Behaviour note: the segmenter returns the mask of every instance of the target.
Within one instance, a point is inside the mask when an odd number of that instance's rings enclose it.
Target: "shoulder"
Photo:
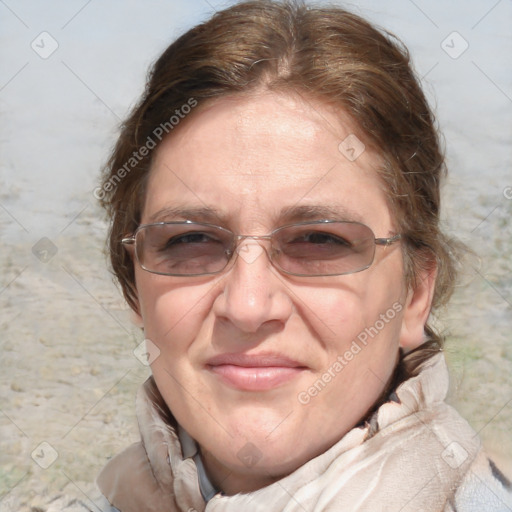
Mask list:
[[[67,489],[64,493],[57,495],[47,496],[44,503],[40,502],[37,507],[31,506],[31,511],[52,512],[120,512],[113,507],[94,484],[79,482],[79,487],[75,484],[72,489]]]
[[[390,423],[355,448],[339,455],[309,489],[312,496],[321,488],[321,499],[326,501],[324,511],[347,509],[360,511],[379,510],[383,503],[392,503],[404,512],[416,512],[420,510],[444,510],[448,503],[452,503],[461,486],[472,487],[477,483],[469,478],[475,468],[481,452],[480,442],[473,429],[454,409],[443,403],[436,403],[424,409],[419,409]],[[488,511],[497,512],[501,509],[484,508],[451,508],[458,512]],[[396,407],[405,406],[396,403]]]
[[[484,510],[487,512],[503,512],[512,510],[512,484],[503,474],[490,458],[488,458],[482,450],[473,462],[457,490],[450,504],[454,512],[480,512]]]
[[[116,508],[124,512],[143,510],[151,511],[157,510],[160,505],[157,497],[161,495],[161,490],[158,482],[154,475],[142,442],[138,442],[132,445],[110,460],[100,473],[97,479],[97,485],[102,494],[114,508],[110,509],[114,512]],[[151,508],[153,501],[155,501],[155,508]]]
[[[100,473],[97,479],[98,488],[106,495],[116,491],[118,487],[127,485],[141,479],[139,474],[144,474],[150,471],[148,459],[144,448],[141,442],[133,444],[111,459],[105,466]]]

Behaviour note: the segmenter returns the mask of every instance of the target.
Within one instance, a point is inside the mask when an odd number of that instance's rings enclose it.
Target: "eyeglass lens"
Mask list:
[[[370,228],[360,223],[346,222],[322,222],[286,226],[278,229],[272,233],[269,255],[274,265],[286,273],[305,276],[338,275],[361,271],[371,265],[375,251],[374,234]],[[135,240],[137,258],[143,268],[151,272],[167,275],[188,276],[218,273],[226,267],[236,249],[237,236],[228,230],[219,227],[196,223],[161,223],[142,226],[137,230]]]

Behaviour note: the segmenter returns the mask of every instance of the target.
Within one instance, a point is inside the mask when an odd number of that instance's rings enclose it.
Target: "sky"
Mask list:
[[[95,202],[91,192],[97,184],[98,174],[115,139],[117,127],[141,92],[148,67],[174,38],[228,4],[214,0],[162,1],[108,0],[55,0],[48,2],[1,0],[0,5],[0,177],[0,215],[10,222],[4,222],[3,235],[9,237],[43,229],[50,235],[59,230],[85,207]],[[512,3],[506,0],[453,2],[409,0],[366,0],[359,2],[335,2],[359,13],[398,35],[409,46],[417,70],[436,112],[446,139],[453,184],[464,189],[462,203],[472,209],[482,186],[498,200],[511,182],[512,104]]]

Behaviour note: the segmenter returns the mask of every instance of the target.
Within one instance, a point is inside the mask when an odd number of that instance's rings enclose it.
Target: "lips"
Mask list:
[[[227,385],[243,391],[264,391],[273,389],[282,385],[297,377],[308,368],[304,364],[279,354],[258,354],[228,353],[215,356],[207,361],[206,368]]]

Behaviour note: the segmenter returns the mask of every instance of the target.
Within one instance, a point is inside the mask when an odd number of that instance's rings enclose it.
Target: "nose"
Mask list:
[[[277,271],[273,269],[263,242],[252,239],[245,239],[238,247],[235,261],[222,281],[224,287],[213,305],[213,311],[217,316],[227,320],[243,332],[250,333],[256,333],[264,324],[275,323],[285,324],[292,312],[293,306],[291,298]]]

